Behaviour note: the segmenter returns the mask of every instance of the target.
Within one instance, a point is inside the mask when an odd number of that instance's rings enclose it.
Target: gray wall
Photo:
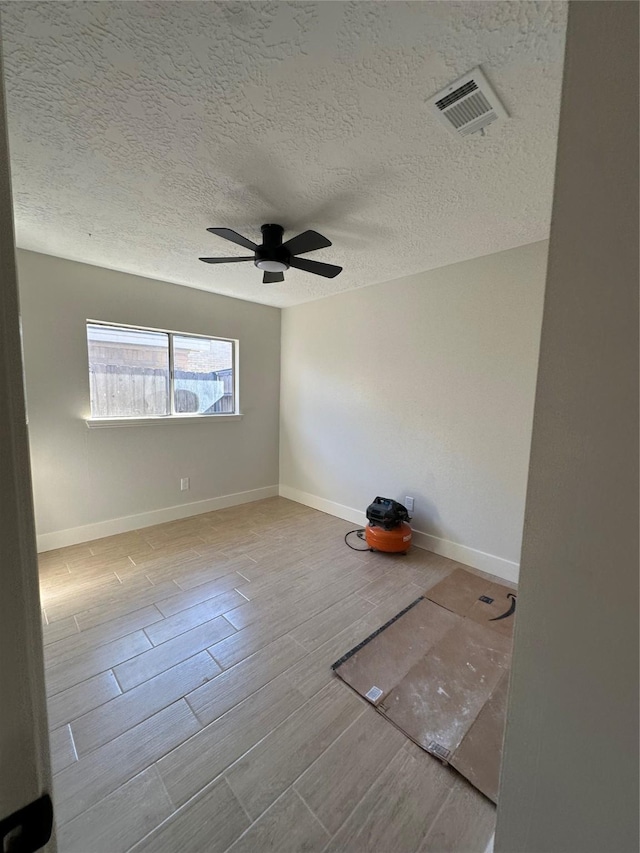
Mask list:
[[[581,2],[570,5],[553,217],[524,534],[518,616],[495,850],[507,853],[634,853],[638,850],[638,112],[638,3]]]
[[[0,821],[52,791],[36,548],[23,382],[20,346],[19,306],[7,137],[0,34],[0,400],[0,542],[0,574],[2,581],[0,600],[0,771]],[[55,840],[51,840],[44,849],[49,853],[56,853]]]
[[[18,251],[18,264],[22,314],[27,393],[37,530],[49,548],[58,541],[47,534],[265,487],[277,487],[280,347],[280,313],[278,309],[34,253]],[[84,420],[90,413],[85,321],[89,319],[240,339],[240,400],[243,419],[230,421],[211,419],[195,423],[88,430]],[[111,531],[96,528],[77,535],[88,538]],[[180,492],[180,477],[190,477],[191,490]]]
[[[414,528],[424,533],[417,543],[515,581],[520,551],[548,243],[541,242],[283,310],[282,328],[281,451],[280,482],[285,494],[335,512],[363,511],[377,494],[404,500],[405,494],[415,497]]]

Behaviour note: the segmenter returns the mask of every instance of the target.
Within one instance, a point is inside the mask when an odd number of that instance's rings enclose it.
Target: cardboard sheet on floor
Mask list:
[[[336,662],[332,667],[339,676],[423,749],[454,767],[476,787],[495,802],[497,798],[516,596],[510,588],[458,569]]]

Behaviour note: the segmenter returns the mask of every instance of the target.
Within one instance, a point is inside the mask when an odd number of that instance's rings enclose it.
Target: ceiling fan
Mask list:
[[[331,246],[331,241],[315,231],[308,230],[283,243],[282,238],[284,231],[283,226],[276,224],[265,224],[261,226],[262,243],[257,245],[240,234],[228,228],[207,228],[208,231],[253,251],[253,256],[243,256],[216,258],[199,258],[206,263],[232,263],[253,261],[256,267],[264,271],[263,284],[272,284],[284,281],[284,271],[291,267],[329,278],[335,277],[342,271],[342,267],[297,257],[299,255]]]

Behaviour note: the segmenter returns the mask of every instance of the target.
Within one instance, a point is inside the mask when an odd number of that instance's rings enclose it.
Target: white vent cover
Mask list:
[[[480,68],[476,67],[431,98],[428,102],[444,124],[457,136],[466,136],[481,131],[489,124],[508,118],[508,114]]]

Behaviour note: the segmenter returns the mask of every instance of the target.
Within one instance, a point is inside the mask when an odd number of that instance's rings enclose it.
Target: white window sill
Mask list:
[[[239,413],[234,414],[194,415],[182,415],[147,417],[111,418],[88,418],[84,421],[89,429],[99,428],[151,426],[174,424],[197,423],[227,421],[238,421],[242,419],[243,415]]]

